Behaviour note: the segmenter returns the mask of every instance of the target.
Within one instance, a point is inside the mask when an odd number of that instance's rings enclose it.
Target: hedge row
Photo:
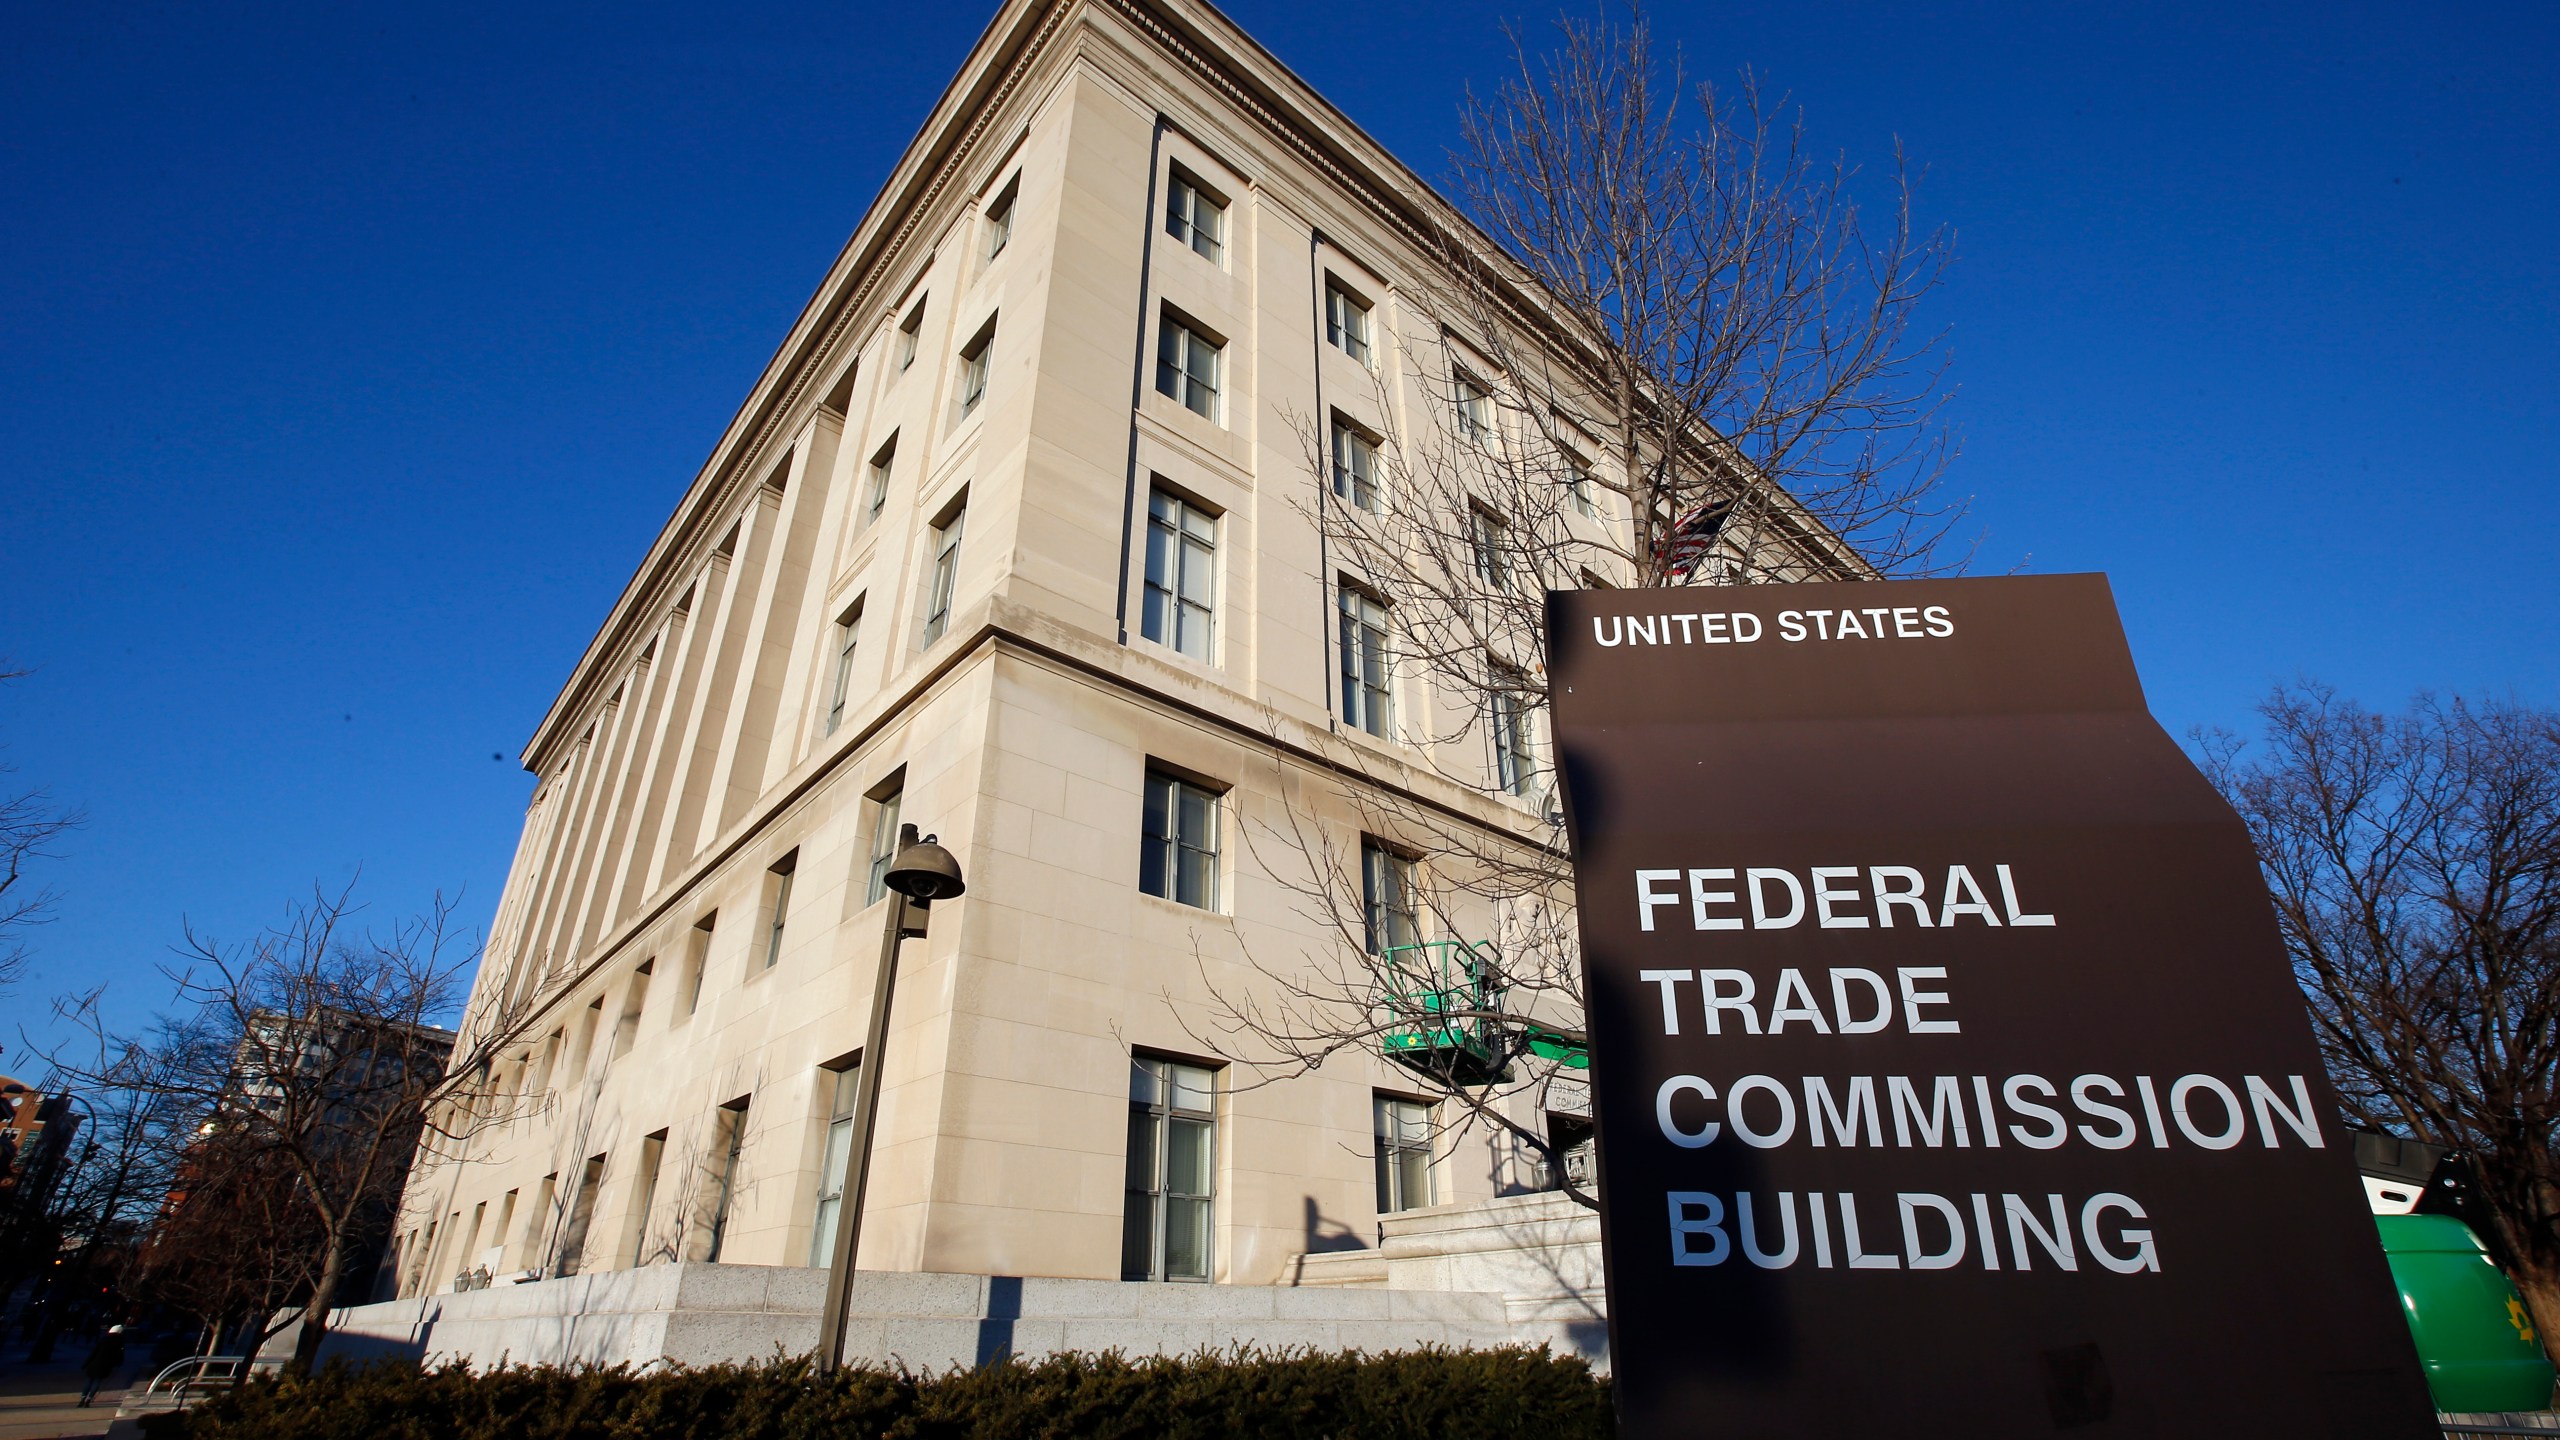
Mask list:
[[[1425,1351],[1381,1355],[1246,1351],[1175,1358],[1065,1355],[931,1376],[864,1368],[815,1378],[804,1361],[668,1370],[509,1368],[483,1373],[385,1363],[356,1368],[335,1364],[308,1378],[267,1378],[145,1426],[152,1440],[819,1440],[1105,1440],[1111,1437],[1246,1437],[1250,1440],[1401,1440],[1461,1436],[1469,1440],[1602,1440],[1613,1431],[1607,1386],[1579,1359],[1535,1350]]]

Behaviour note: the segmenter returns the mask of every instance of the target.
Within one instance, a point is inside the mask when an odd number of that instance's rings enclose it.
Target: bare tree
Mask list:
[[[1389,1055],[1432,1092],[1445,1125],[1494,1127],[1591,1202],[1564,1162],[1580,1128],[1550,1129],[1545,1114],[1576,1111],[1582,983],[1561,810],[1543,754],[1546,593],[1571,588],[1852,580],[1960,569],[1947,544],[1967,505],[1941,491],[1951,449],[1937,340],[1917,320],[1950,260],[1948,235],[1914,228],[1912,171],[1901,155],[1871,186],[1844,160],[1817,154],[1799,119],[1746,74],[1732,90],[1687,81],[1637,10],[1622,24],[1565,18],[1543,55],[1513,31],[1516,74],[1463,108],[1451,190],[1460,210],[1431,233],[1429,261],[1388,306],[1356,277],[1328,279],[1319,324],[1363,376],[1299,424],[1312,484],[1303,507],[1321,536],[1338,602],[1334,707],[1344,723],[1313,773],[1283,770],[1288,815],[1246,837],[1327,940],[1307,955],[1253,957],[1251,984],[1223,988],[1202,1040],[1271,1080],[1348,1052]],[[1885,202],[1881,225],[1859,203],[1870,190]]]
[[[478,949],[453,930],[450,907],[440,897],[429,913],[377,932],[357,928],[351,890],[294,905],[283,923],[244,942],[225,944],[189,929],[167,977],[175,989],[176,1011],[136,1035],[109,1029],[94,991],[56,1007],[96,1057],[80,1064],[55,1056],[55,1068],[83,1088],[145,1096],[177,1107],[193,1121],[184,1163],[201,1176],[217,1165],[230,1171],[224,1184],[254,1176],[265,1187],[253,1202],[235,1197],[229,1219],[239,1225],[264,1215],[264,1237],[224,1239],[233,1255],[265,1255],[280,1271],[257,1279],[269,1291],[299,1301],[299,1314],[269,1323],[264,1334],[300,1319],[293,1365],[309,1368],[357,1261],[391,1225],[410,1160],[503,1121],[521,1100],[493,1084],[493,1059],[520,1040],[524,1012],[478,1015],[461,1040],[437,1023],[460,1012]]]
[[[1966,507],[1940,491],[1952,444],[1941,418],[1943,364],[1936,336],[1915,329],[1919,308],[1945,275],[1952,237],[1914,230],[1914,174],[1900,151],[1877,188],[1888,203],[1883,226],[1869,228],[1850,163],[1815,152],[1798,115],[1746,71],[1733,89],[1687,84],[1677,57],[1660,56],[1640,7],[1624,25],[1562,18],[1554,48],[1538,56],[1512,31],[1517,71],[1488,100],[1469,98],[1453,158],[1454,198],[1483,231],[1443,228],[1426,304],[1489,363],[1464,376],[1495,400],[1515,433],[1493,448],[1445,433],[1435,453],[1476,463],[1424,490],[1485,503],[1473,486],[1501,482],[1521,517],[1564,522],[1581,474],[1622,501],[1625,524],[1582,533],[1569,523],[1523,527],[1513,538],[1521,569],[1573,589],[1578,574],[1553,562],[1595,540],[1614,562],[1599,572],[1613,582],[1652,585],[1922,573],[1944,566],[1941,548]],[[1466,535],[1445,506],[1411,523]]]
[[[2210,775],[2249,823],[2289,952],[2349,1124],[2458,1148],[2471,1155],[2482,1194],[2547,1347],[2560,1332],[2560,712],[2509,701],[2478,703],[2422,697],[2398,717],[2371,712],[2314,683],[2278,689],[2259,709],[2267,725],[2262,749],[2252,754],[2227,732],[2198,736]]]
[[[52,889],[33,883],[27,869],[33,862],[55,856],[54,843],[82,822],[76,813],[59,808],[44,790],[17,791],[6,786],[15,768],[0,764],[0,992],[22,977],[29,961],[27,932],[49,920],[57,895]],[[0,684],[19,678],[27,672],[10,669],[0,661]]]
[[[142,1253],[133,1282],[138,1298],[170,1306],[197,1319],[208,1352],[226,1336],[251,1325],[262,1327],[296,1296],[306,1259],[321,1243],[314,1210],[300,1201],[300,1184],[286,1159],[243,1134],[216,1132],[187,1147]]]
[[[65,1098],[66,1123],[78,1127],[43,1195],[41,1207],[13,1212],[0,1222],[8,1232],[0,1242],[0,1294],[6,1294],[32,1272],[40,1282],[31,1303],[44,1309],[43,1330],[58,1330],[68,1319],[65,1302],[89,1303],[113,1288],[106,1281],[123,1273],[172,1176],[170,1159],[183,1145],[189,1118],[162,1097],[131,1091],[64,1094],[65,1077],[49,1075],[41,1088]]]

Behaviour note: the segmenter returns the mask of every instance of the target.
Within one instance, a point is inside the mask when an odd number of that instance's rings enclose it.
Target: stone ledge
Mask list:
[[[1310,1253],[1299,1256],[1293,1263],[1292,1286],[1304,1288],[1384,1287],[1388,1282],[1387,1260],[1383,1250],[1365,1250]]]
[[[1113,1350],[1132,1355],[1178,1355],[1240,1347],[1386,1350],[1544,1343],[1589,1354],[1590,1325],[1514,1313],[1503,1293],[1369,1288],[1170,1285],[1076,1279],[866,1271],[857,1275],[846,1349],[856,1359],[934,1371],[982,1364],[1001,1356]],[[584,1276],[339,1310],[324,1355],[495,1364],[700,1364],[753,1361],[807,1352],[815,1343],[826,1277],[816,1270],[693,1263]]]

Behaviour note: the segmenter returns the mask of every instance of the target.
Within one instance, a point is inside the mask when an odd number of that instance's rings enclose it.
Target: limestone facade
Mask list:
[[[1416,1089],[1393,1065],[1351,1059],[1268,1085],[1214,1054],[1215,996],[1251,994],[1265,970],[1343,943],[1307,916],[1286,834],[1312,826],[1356,856],[1365,810],[1325,754],[1360,746],[1368,773],[1491,831],[1531,832],[1545,797],[1498,797],[1403,768],[1411,724],[1376,739],[1340,719],[1337,586],[1319,542],[1309,424],[1337,412],[1377,433],[1415,428],[1362,408],[1447,404],[1439,324],[1415,302],[1419,217],[1446,213],[1423,184],[1215,11],[1192,0],[1007,0],[843,251],[596,635],[523,754],[537,782],[466,1026],[522,1001],[536,1012],[495,1082],[540,1103],[414,1172],[382,1298],[435,1295],[464,1275],[591,1275],[673,1261],[805,1268],[815,1260],[838,1078],[864,1036],[884,911],[871,882],[880,839],[899,818],[941,837],[969,883],[903,951],[862,1259],[865,1269],[1116,1282],[1124,1275],[1134,1054],[1212,1068],[1207,1277],[1230,1285],[1288,1284],[1313,1254],[1379,1245],[1372,1104]],[[1141,891],[1142,832],[1151,774],[1216,797],[1204,905]],[[1150,508],[1193,518],[1206,629],[1147,636]],[[1442,1208],[1543,1189],[1543,1173],[1481,1134],[1436,1142],[1427,1202]],[[1375,333],[1364,360],[1326,339],[1327,285],[1365,301]],[[1476,704],[1403,676],[1391,700],[1408,717]],[[1214,216],[1206,239],[1166,222],[1176,202]]]

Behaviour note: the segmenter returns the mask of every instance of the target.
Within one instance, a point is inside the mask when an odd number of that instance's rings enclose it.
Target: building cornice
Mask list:
[[[1073,16],[1089,10],[1112,16],[1233,105],[1301,161],[1324,175],[1426,256],[1454,234],[1467,234],[1489,253],[1494,245],[1423,180],[1222,14],[1197,0],[1011,0],[994,16],[733,419],[522,750],[522,763],[538,774],[561,737],[576,726],[693,566],[836,360],[852,327],[912,250],[918,231],[971,160],[997,118]],[[1520,306],[1520,320],[1549,330]]]
[[[791,422],[841,349],[848,331],[912,247],[919,230],[1079,0],[1009,0],[989,24],[796,321],[581,657],[520,754],[525,767],[539,774],[548,752],[580,719],[636,638],[654,628],[656,608],[672,594],[769,458],[777,438],[797,431]]]
[[[1105,14],[1144,39],[1297,159],[1323,176],[1427,262],[1457,247],[1475,255],[1503,282],[1496,293],[1506,320],[1590,364],[1587,341],[1538,300],[1538,284],[1469,218],[1281,61],[1204,0],[1009,0],[992,19],[776,352],[529,739],[520,758],[537,776],[618,675],[770,460],[776,444],[792,434],[816,387],[835,371],[852,329],[891,280],[905,280],[919,231],[980,150],[991,127],[1075,17]]]

